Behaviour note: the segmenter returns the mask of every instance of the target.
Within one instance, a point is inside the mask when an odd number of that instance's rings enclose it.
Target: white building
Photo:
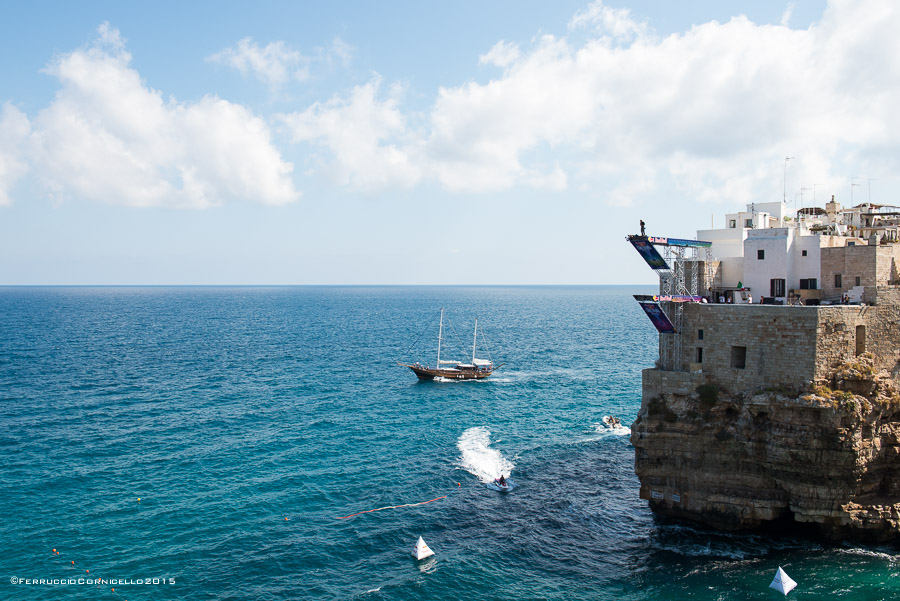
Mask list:
[[[710,291],[713,302],[724,296],[728,302],[740,303],[748,301],[786,303],[800,299],[811,302],[822,300],[821,249],[827,247],[865,245],[869,242],[852,234],[865,228],[867,208],[862,206],[842,212],[839,205],[831,201],[825,209],[804,209],[791,213],[782,202],[749,204],[746,211],[726,215],[724,229],[697,230],[697,239],[711,242],[711,261],[718,261],[717,273]],[[850,227],[844,217],[857,220],[860,226]]]

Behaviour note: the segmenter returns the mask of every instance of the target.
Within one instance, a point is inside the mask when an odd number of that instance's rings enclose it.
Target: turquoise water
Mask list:
[[[617,287],[384,288],[0,288],[0,599],[473,599],[776,599],[781,596],[767,587],[779,564],[799,583],[791,599],[888,599],[900,597],[896,548],[873,548],[758,535],[729,535],[656,520],[639,498],[627,430],[610,430],[601,423],[606,414],[631,424],[640,404],[640,370],[656,360],[656,334],[630,295],[652,289]],[[494,360],[507,364],[486,382],[420,382],[395,360],[434,360],[438,308],[445,307],[452,324],[443,356],[464,357],[475,315],[484,331]],[[519,488],[503,495],[484,485],[500,472],[511,473]],[[437,555],[418,563],[409,554],[420,534]],[[76,579],[75,585],[11,584],[12,579]],[[76,583],[94,577],[126,580],[117,586]],[[434,500],[430,503],[343,517],[359,511]]]

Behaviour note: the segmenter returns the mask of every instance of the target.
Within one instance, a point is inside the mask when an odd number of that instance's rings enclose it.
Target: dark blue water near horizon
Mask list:
[[[657,334],[630,295],[653,292],[649,287],[65,287],[0,289],[0,599],[358,599],[362,600],[491,599],[777,599],[780,595],[767,587],[779,564],[800,584],[790,597],[801,599],[890,599],[900,597],[897,550],[754,534],[725,534],[656,519],[638,496],[628,429],[605,427],[602,417],[615,414],[628,427],[639,409],[641,371],[655,361]],[[434,361],[439,307],[448,310],[444,357],[464,358],[471,353],[471,331],[476,315],[494,361],[506,364],[486,382],[420,382],[396,360]],[[485,486],[500,473],[511,474],[519,487],[504,495]],[[421,535],[437,555],[417,563],[410,551]],[[76,584],[13,584],[12,579],[74,579]],[[124,580],[126,584],[77,584],[95,577]],[[338,519],[358,512],[403,504],[412,505]]]

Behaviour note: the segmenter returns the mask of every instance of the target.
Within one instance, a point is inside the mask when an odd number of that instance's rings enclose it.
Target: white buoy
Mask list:
[[[434,551],[430,549],[421,536],[420,536],[417,542],[413,551],[413,555],[417,560],[421,560],[434,555]]]
[[[786,595],[797,586],[797,583],[786,574],[780,566],[779,567],[770,586],[770,587],[781,592]]]

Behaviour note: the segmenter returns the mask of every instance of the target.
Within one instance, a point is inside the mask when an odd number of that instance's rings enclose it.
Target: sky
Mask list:
[[[691,238],[752,202],[787,201],[790,208],[823,204],[833,196],[846,207],[868,201],[900,205],[900,5],[890,0],[700,1],[629,1],[289,2],[7,2],[0,9],[0,258],[0,285],[544,285],[653,284],[656,278],[625,240],[643,218],[649,235]]]

